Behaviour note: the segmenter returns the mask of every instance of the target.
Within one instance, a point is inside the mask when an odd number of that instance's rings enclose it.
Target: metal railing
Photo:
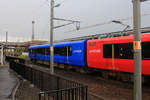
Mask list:
[[[5,59],[7,61],[13,60],[14,61],[21,63],[25,63],[26,60],[25,59],[12,56],[6,56]]]
[[[87,86],[77,82],[66,79],[62,77],[55,75],[51,75],[50,73],[43,71],[40,70],[40,69],[27,65],[26,65],[22,63],[17,62],[13,60],[11,60],[10,63],[10,68],[12,69],[19,74],[24,78],[28,80],[42,91],[38,94],[39,100],[87,100]]]
[[[55,90],[47,92],[40,92],[39,97],[40,99],[38,100],[87,100],[87,87],[72,87],[74,88],[69,88],[65,89]]]

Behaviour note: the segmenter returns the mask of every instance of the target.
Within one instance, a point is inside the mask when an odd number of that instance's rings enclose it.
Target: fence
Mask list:
[[[7,61],[13,60],[14,61],[21,63],[25,63],[26,60],[21,58],[10,56],[6,56],[5,59]]]
[[[39,100],[87,100],[87,86],[77,82],[72,81],[56,75],[52,75],[47,72],[45,72],[31,66],[20,63],[13,60],[11,60],[10,63],[10,68],[12,69],[19,74],[24,78],[28,80],[42,91],[43,92],[40,92],[38,96],[39,98]]]

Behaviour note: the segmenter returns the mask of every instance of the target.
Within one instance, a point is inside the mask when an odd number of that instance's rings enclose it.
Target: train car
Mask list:
[[[131,36],[116,37],[112,38],[108,38],[92,40],[88,40],[87,45],[87,65],[89,68],[100,69],[117,71],[122,72],[126,72],[133,73],[134,69],[133,50],[133,35],[129,35]],[[142,47],[142,74],[146,75],[150,75],[150,33],[146,33],[141,35]]]
[[[80,66],[85,67],[86,65],[86,47],[87,41],[85,40],[81,40],[83,41],[66,42],[62,43],[56,43],[54,46],[54,62],[59,63],[68,64]]]
[[[54,62],[56,63],[60,63],[74,65],[79,66],[86,67],[86,47],[87,41],[85,40],[81,40],[83,41],[66,42],[62,43],[55,43],[54,46]],[[46,45],[40,45],[30,46],[29,49],[29,56],[31,60],[50,61],[48,60],[50,60],[49,51],[50,53],[49,48],[49,44],[44,44]]]
[[[50,45],[46,44],[44,45],[38,45],[30,46],[29,49],[29,55],[30,59],[36,61],[36,60],[40,60],[45,61],[43,60],[48,60],[48,56],[47,58],[48,53],[47,52],[49,47],[48,46]]]

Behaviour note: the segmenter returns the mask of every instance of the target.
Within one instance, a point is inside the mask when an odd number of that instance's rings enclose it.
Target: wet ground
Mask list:
[[[9,98],[11,95],[12,91],[16,85],[17,83],[17,79],[15,75],[8,67],[9,66],[0,66],[0,100],[5,100],[1,98]]]

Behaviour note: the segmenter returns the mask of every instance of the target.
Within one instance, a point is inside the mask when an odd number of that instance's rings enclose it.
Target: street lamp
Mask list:
[[[32,43],[34,40],[34,27],[35,21],[32,21]]]
[[[121,25],[126,26],[125,29],[120,33],[122,33],[128,29],[129,27],[130,29],[130,25],[125,24],[122,22],[118,20],[112,20],[113,23],[116,23]]]
[[[58,3],[60,4],[57,4],[53,7],[58,7],[62,4]]]
[[[54,74],[54,70],[53,61],[54,54],[53,41],[53,37],[54,29],[62,27],[68,25],[75,23],[76,23],[76,28],[79,29],[80,27],[79,28],[80,22],[78,21],[68,20],[60,18],[54,18],[54,7],[59,7],[61,4],[57,4],[54,6],[54,0],[51,0],[51,4],[50,11],[51,11],[50,16],[51,16],[50,21],[50,73],[53,74]],[[59,26],[55,26],[54,28],[54,22],[52,21],[56,20],[67,21],[71,23],[64,24]]]
[[[5,44],[6,46],[5,53],[6,51],[5,56],[8,55],[8,31],[6,31],[6,44]]]
[[[53,74],[54,74],[54,70],[53,61],[53,54],[54,56],[53,50],[54,52],[53,47],[53,29],[54,25],[52,24],[54,24],[53,20],[54,16],[54,0],[51,0],[50,5],[51,5],[50,10],[51,11],[50,14],[50,73]]]
[[[4,64],[4,60],[3,55],[4,57],[3,52],[4,46],[5,45],[1,44],[1,52],[0,50],[1,54],[0,52],[1,56],[0,60],[2,61],[0,61],[1,63],[2,66]]]
[[[120,24],[122,24],[122,22],[117,20],[112,20],[112,22]]]
[[[54,0],[51,0],[50,5],[51,5],[50,8],[50,73],[53,74],[54,74],[53,58],[54,53],[53,44],[53,39],[54,25],[54,21],[53,23],[54,15],[54,7],[58,7],[62,4],[58,4],[54,6]]]
[[[127,27],[130,27],[130,25],[125,24],[122,22],[118,20],[112,20],[113,24],[114,23],[120,24]]]
[[[140,0],[140,2],[149,1],[147,0]]]

